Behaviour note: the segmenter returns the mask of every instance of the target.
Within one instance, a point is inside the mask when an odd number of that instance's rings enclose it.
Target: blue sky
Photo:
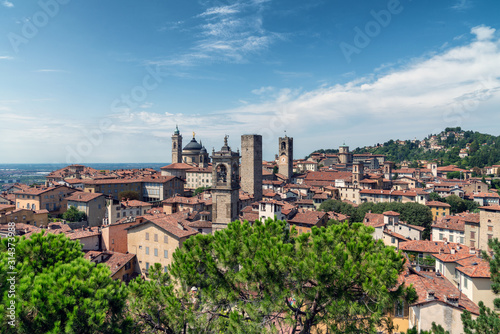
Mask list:
[[[420,138],[452,126],[499,135],[500,107],[500,4],[497,0],[399,1],[268,0],[198,1],[142,1],[0,0],[0,163],[171,162],[170,138],[177,123],[187,144],[194,130],[208,150],[220,148],[227,133],[231,147],[238,148],[241,133],[258,133],[264,136],[264,159],[272,159],[277,150],[278,137],[286,133],[294,138],[295,157],[302,157],[318,148],[335,148],[344,142],[352,147],[370,145],[392,139]]]

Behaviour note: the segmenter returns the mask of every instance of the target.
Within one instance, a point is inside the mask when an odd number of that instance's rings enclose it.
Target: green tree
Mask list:
[[[12,275],[8,272],[16,272],[16,283],[15,296],[9,298],[9,284],[2,284],[0,288],[2,299],[0,306],[0,322],[4,333],[126,333],[131,323],[123,317],[127,293],[125,285],[111,279],[109,268],[102,264],[97,265],[84,259],[79,242],[70,240],[62,234],[57,236],[50,234],[43,237],[43,233],[33,234],[30,239],[16,237],[3,239],[0,248],[0,279],[5,283]],[[11,301],[15,302],[16,326],[12,327],[7,324],[10,320],[5,310]],[[15,252],[9,252],[9,248],[15,243]]]
[[[126,190],[128,191],[123,191],[119,193],[118,194],[118,199],[121,201],[129,199],[130,200],[140,200],[140,195],[138,192],[130,190]]]
[[[431,192],[429,195],[429,200],[431,201],[435,201],[446,202],[446,200],[442,198],[439,194],[435,192]]]
[[[474,321],[472,318],[471,313],[466,310],[463,312],[461,317],[464,328],[464,332],[467,334],[481,334],[500,333],[500,318],[496,312],[485,306],[481,300],[478,304],[480,310],[480,314]],[[483,251],[483,257],[489,261],[491,280],[492,281],[491,288],[495,294],[500,294],[500,243],[497,238],[489,240],[488,245],[491,250],[494,255],[490,257],[487,253]],[[500,298],[495,298],[494,303],[495,308],[500,308]]]
[[[159,263],[155,263],[149,270],[148,276],[149,280],[145,280],[139,277],[129,283],[129,289],[130,294],[129,301],[129,312],[133,319],[139,329],[149,333],[156,331],[172,334],[182,334],[187,333],[188,325],[189,324],[190,333],[199,332],[204,332],[205,328],[198,328],[195,332],[195,326],[197,322],[193,319],[195,303],[189,297],[187,293],[176,290],[167,273],[162,272],[162,268]]]
[[[74,206],[70,206],[70,207],[67,211],[63,213],[63,219],[72,222],[78,222],[83,220],[86,218],[86,214],[84,212],[80,211]]]
[[[358,223],[350,226],[346,223],[319,228],[313,227],[312,232],[297,236],[294,227],[289,234],[289,225],[284,222],[269,219],[264,223],[257,220],[253,226],[246,222],[233,222],[227,228],[212,235],[198,235],[189,239],[174,254],[174,260],[169,272],[185,292],[193,286],[198,287],[200,304],[193,318],[211,327],[213,331],[237,333],[255,333],[274,332],[287,326],[301,333],[310,333],[321,326],[326,326],[331,333],[361,333],[373,331],[387,309],[394,307],[394,302],[406,294],[410,300],[414,298],[413,289],[404,290],[397,283],[397,279],[404,266],[404,257],[371,236],[373,229]]]
[[[193,193],[193,196],[195,196],[199,194],[204,192],[205,191],[210,189],[210,187],[199,187],[195,189]]]
[[[450,211],[453,215],[454,214],[462,212],[467,211],[467,210],[471,212],[477,209],[479,205],[478,204],[477,202],[472,201],[463,199],[458,196],[454,195],[450,195],[450,196],[445,197],[445,201],[452,207],[450,207]]]

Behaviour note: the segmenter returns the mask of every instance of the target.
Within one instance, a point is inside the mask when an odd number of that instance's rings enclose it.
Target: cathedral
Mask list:
[[[195,166],[203,167],[207,167],[210,160],[209,155],[206,149],[202,144],[201,141],[198,143],[195,137],[195,133],[193,131],[193,137],[189,143],[182,149],[182,136],[177,126],[172,138],[172,163],[184,163],[189,164]]]

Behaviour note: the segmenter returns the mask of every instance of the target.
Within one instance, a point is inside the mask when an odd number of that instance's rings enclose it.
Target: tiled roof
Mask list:
[[[200,204],[204,204],[206,200],[200,199],[202,198],[197,196],[193,197],[175,196],[174,196],[163,201],[164,204],[178,204],[176,203],[195,205]]]
[[[469,247],[456,243],[452,243],[441,241],[419,240],[413,240],[411,241],[404,242],[399,245],[400,250],[407,251],[426,253],[432,253],[439,254],[440,252],[445,254],[450,253],[453,247],[457,253],[469,253]],[[457,245],[459,249],[457,251]]]
[[[443,207],[450,208],[451,206],[447,203],[442,202],[438,201],[427,201],[426,204],[426,206],[433,207]]]
[[[99,197],[104,196],[104,194],[100,193],[81,192],[79,191],[72,194],[68,197],[67,198],[68,201],[81,202],[88,202],[93,200]]]
[[[491,275],[489,262],[476,256],[472,257],[464,258],[455,262],[460,265],[455,268],[462,272],[466,275],[470,277],[477,278],[490,278]]]
[[[479,223],[479,213],[460,213],[456,215],[449,215],[438,218],[438,220],[432,224],[431,228],[439,228],[458,231],[465,231],[465,226],[466,222]]]
[[[120,203],[120,204],[125,207],[141,207],[152,206],[152,204],[150,203],[144,202],[137,200],[125,200]]]
[[[387,216],[400,216],[400,213],[393,211],[386,211],[382,213],[384,214],[382,215]]]
[[[407,241],[410,239],[408,239],[402,235],[398,233],[390,231],[391,230],[384,230],[383,233],[388,235],[392,237],[394,237],[401,241]]]
[[[198,221],[188,222],[187,225],[193,228],[212,228],[212,222],[210,221],[196,220]]]
[[[436,258],[442,262],[457,262],[457,261],[471,257],[476,257],[475,255],[467,253],[455,253],[453,254],[432,254],[432,256]]]
[[[111,276],[115,275],[122,267],[133,259],[137,255],[129,253],[123,253],[108,251],[98,252],[100,251],[88,251],[84,257],[91,261],[101,256],[102,261],[98,263],[104,263],[110,268],[111,272]]]
[[[367,213],[366,212],[363,222],[365,224],[363,225],[375,227],[373,228],[384,226],[384,219],[383,214]]]
[[[137,218],[143,218],[143,221],[136,225],[127,228],[127,230],[132,230],[139,226],[141,226],[150,223],[155,225],[172,234],[178,238],[188,237],[196,234],[199,232],[188,226],[186,226],[179,222],[179,219],[174,216],[175,214],[172,215],[146,215]],[[183,213],[185,212],[178,212],[176,214]]]
[[[500,211],[500,206],[498,205],[493,205],[491,206],[483,206],[478,208],[482,210],[493,211]]]
[[[193,168],[193,166],[188,164],[182,163],[175,163],[159,168],[162,170],[188,170]]]
[[[299,224],[316,225],[320,220],[324,218],[324,216],[328,214],[327,213],[319,211],[307,211],[303,212],[298,212],[293,218],[289,220],[289,223],[295,224]]]
[[[412,270],[412,274],[405,277],[405,285],[409,286],[412,285],[417,293],[418,299],[413,305],[426,304],[424,303],[437,302],[443,303],[450,307],[457,308],[463,310],[467,310],[477,315],[479,314],[479,307],[468,298],[465,294],[460,292],[449,280],[442,276],[438,276],[433,272],[422,272],[418,273]],[[448,297],[453,297],[458,299],[458,306],[455,306],[447,302]],[[432,291],[434,293],[434,297],[432,299],[428,298],[428,293]]]
[[[490,192],[491,193],[486,193],[482,192],[484,193],[478,193],[473,195],[474,198],[500,198],[500,194],[499,196],[498,193],[494,193]]]

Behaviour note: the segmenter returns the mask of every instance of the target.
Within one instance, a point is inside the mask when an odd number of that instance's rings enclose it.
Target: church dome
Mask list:
[[[202,148],[202,146],[197,142],[195,138],[193,138],[183,149],[183,150],[196,151],[200,151]]]
[[[207,153],[207,151],[205,147],[202,147],[201,151],[199,152],[203,154],[206,153]]]

